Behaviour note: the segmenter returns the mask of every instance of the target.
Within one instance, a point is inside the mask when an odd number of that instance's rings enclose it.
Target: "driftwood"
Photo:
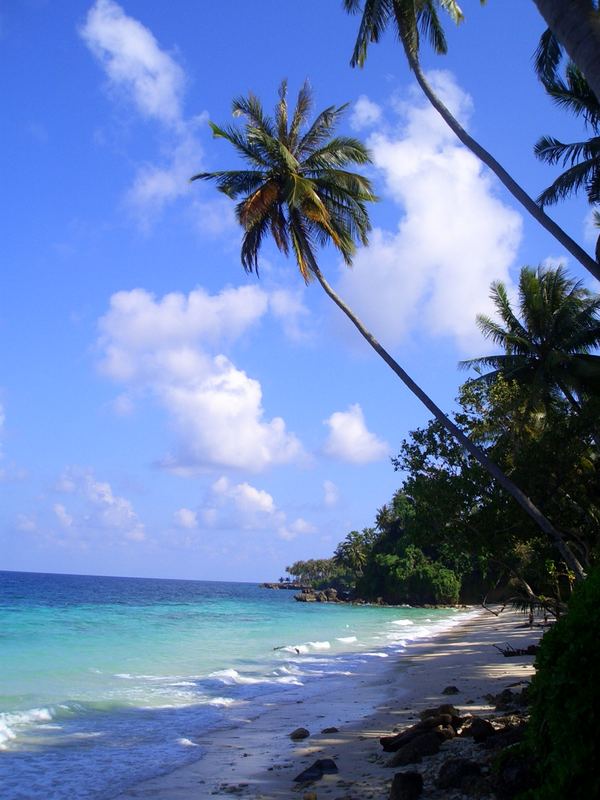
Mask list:
[[[509,644],[505,644],[505,646],[501,647],[497,645],[492,645],[505,657],[531,656],[535,656],[539,649],[539,645],[533,644],[523,649],[517,649]]]

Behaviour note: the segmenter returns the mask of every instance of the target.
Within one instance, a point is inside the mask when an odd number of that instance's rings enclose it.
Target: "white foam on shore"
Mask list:
[[[47,723],[51,722],[54,716],[54,710],[50,708],[35,708],[24,711],[0,713],[0,749],[5,749],[8,742],[16,738],[20,728],[38,723]]]

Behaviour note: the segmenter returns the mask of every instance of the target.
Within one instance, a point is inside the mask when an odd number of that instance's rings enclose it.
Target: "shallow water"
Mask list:
[[[296,603],[292,592],[264,590],[253,584],[117,578],[0,572],[0,783],[3,800],[72,799],[105,800],[133,784],[201,757],[202,751],[193,740],[214,726],[235,724],[238,713],[248,714],[272,694],[290,699],[308,691],[323,676],[354,674],[367,659],[385,658],[404,649],[413,639],[431,635],[456,623],[461,614],[449,609],[388,608]]]

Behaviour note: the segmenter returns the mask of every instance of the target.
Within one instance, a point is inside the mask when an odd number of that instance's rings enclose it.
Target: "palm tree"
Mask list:
[[[440,7],[449,14],[453,22],[459,22],[464,18],[456,0],[363,0],[344,0],[344,8],[349,14],[358,13],[362,9],[362,16],[351,62],[352,66],[363,66],[366,60],[368,45],[379,41],[388,25],[393,25],[403,46],[409,65],[419,85],[429,101],[462,143],[497,176],[507,189],[536,220],[564,246],[581,264],[600,280],[600,266],[562,229],[537,204],[490,153],[471,137],[433,90],[422,71],[419,59],[420,35],[426,35],[437,54],[447,53],[447,44],[437,11]]]
[[[279,250],[287,255],[291,249],[306,284],[315,278],[326,293],[343,312],[371,346],[429,410],[512,496],[552,540],[567,564],[580,577],[584,576],[583,568],[560,534],[525,494],[448,418],[381,345],[331,287],[318,266],[315,251],[317,245],[333,244],[348,265],[352,263],[357,241],[366,246],[371,228],[366,204],[376,199],[369,180],[345,167],[371,163],[369,153],[361,142],[352,138],[331,135],[346,107],[327,107],[308,125],[312,94],[307,83],[301,89],[290,122],[287,104],[287,88],[285,80],[281,85],[274,117],[266,115],[259,100],[253,94],[233,100],[233,115],[245,118],[243,130],[234,126],[220,127],[210,122],[214,136],[227,140],[251,169],[197,173],[191,178],[215,181],[218,189],[232,199],[240,199],[236,207],[237,218],[244,231],[241,249],[241,262],[247,273],[258,272],[258,255],[265,236],[270,234]]]
[[[571,59],[585,76],[596,98],[600,101],[600,13],[597,0],[581,0],[566,2],[562,0],[534,0],[535,4],[555,38],[566,51]]]
[[[600,104],[579,69],[571,61],[567,66],[564,80],[556,75],[550,80],[544,80],[546,91],[558,105],[583,118],[584,122],[593,132],[594,136],[583,142],[564,143],[551,136],[542,136],[535,145],[534,152],[539,159],[551,165],[562,163],[562,167],[569,167],[551,185],[540,194],[536,201],[542,206],[556,203],[585,187],[588,201],[592,204],[600,202]]]
[[[521,271],[519,283],[519,317],[512,309],[505,285],[500,282],[492,283],[491,296],[502,323],[497,322],[484,315],[478,315],[477,323],[484,336],[503,348],[504,353],[464,361],[461,366],[493,369],[477,379],[492,383],[498,374],[529,387],[532,406],[545,405],[558,393],[562,394],[578,413],[581,409],[581,398],[600,394],[600,356],[591,354],[592,350],[600,345],[600,296],[591,294],[580,282],[569,279],[564,268],[550,269],[525,267]]]

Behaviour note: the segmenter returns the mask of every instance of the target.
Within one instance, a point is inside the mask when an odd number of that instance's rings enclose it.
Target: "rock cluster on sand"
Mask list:
[[[463,714],[453,705],[445,704],[420,712],[420,721],[400,732],[380,739],[384,751],[393,754],[385,763],[390,769],[424,763],[418,772],[414,770],[399,772],[394,775],[389,794],[389,800],[415,800],[425,791],[428,797],[441,797],[512,798],[529,787],[531,779],[531,768],[509,750],[492,772],[491,765],[499,751],[520,741],[523,737],[527,721],[522,705],[526,692],[513,692],[509,689],[490,699],[496,703],[496,711],[512,711],[508,714],[479,716]]]

